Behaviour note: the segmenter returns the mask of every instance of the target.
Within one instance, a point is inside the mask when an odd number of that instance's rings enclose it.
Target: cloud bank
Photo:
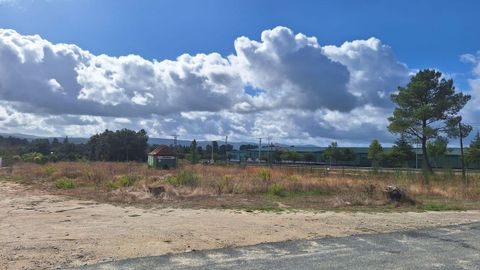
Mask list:
[[[89,136],[106,128],[113,129],[125,127],[136,129],[144,128],[153,136],[168,136],[176,132],[185,138],[215,139],[228,134],[234,140],[252,140],[258,137],[271,137],[278,142],[326,144],[333,140],[364,144],[374,138],[387,140],[391,138],[386,130],[387,116],[393,111],[389,96],[397,87],[407,83],[411,70],[396,59],[393,50],[376,38],[350,41],[338,46],[320,44],[316,38],[297,33],[285,27],[276,27],[262,32],[260,41],[241,36],[234,41],[235,53],[224,56],[217,53],[178,56],[175,60],[149,60],[137,55],[114,57],[106,55],[95,55],[73,44],[54,44],[38,36],[26,36],[9,29],[0,29],[0,128],[5,132],[21,132],[45,135]],[[469,55],[463,59],[477,65],[478,77],[469,82],[480,93],[480,69],[477,56]]]

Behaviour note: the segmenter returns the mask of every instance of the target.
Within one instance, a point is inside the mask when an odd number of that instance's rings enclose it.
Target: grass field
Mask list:
[[[469,175],[469,185],[465,186],[460,175],[448,170],[440,171],[428,177],[428,184],[423,175],[410,171],[365,171],[350,169],[346,171],[309,170],[308,168],[219,166],[205,165],[183,165],[175,170],[157,170],[147,168],[145,164],[137,163],[91,162],[60,162],[41,165],[26,163],[18,163],[10,169],[1,171],[1,179],[15,181],[56,194],[61,194],[75,197],[119,204],[132,204],[148,207],[234,208],[248,210],[279,211],[301,209],[328,210],[402,211],[409,210],[455,210],[480,209],[480,177],[476,175]],[[388,203],[382,191],[390,184],[403,188],[411,197],[417,201],[417,205],[400,205]],[[166,190],[160,196],[154,197],[148,191],[148,187],[162,186]]]

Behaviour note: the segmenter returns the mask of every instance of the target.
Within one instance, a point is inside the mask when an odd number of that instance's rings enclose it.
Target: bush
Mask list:
[[[49,176],[52,176],[56,171],[57,173],[57,169],[54,167],[50,165],[46,167],[45,170],[45,174]]]
[[[223,180],[220,185],[219,187],[221,191],[229,193],[233,192],[234,188],[234,186],[232,182],[232,176],[230,175],[224,175]]]
[[[197,180],[199,180],[197,175],[191,172],[183,170],[179,172],[177,176],[168,176],[165,178],[165,182],[171,185],[176,186],[197,186],[199,181]]]
[[[59,178],[61,179],[57,179],[54,184],[55,184],[56,188],[61,189],[72,189],[76,187],[76,185],[74,181],[70,179],[66,178]]]
[[[179,184],[178,180],[176,176],[168,176],[164,179],[165,181],[165,182],[173,186],[178,186]]]
[[[269,187],[268,192],[270,194],[281,197],[285,197],[287,195],[286,190],[282,185],[278,183],[274,183]]]
[[[139,178],[138,176],[132,175],[122,175],[118,180],[118,185],[124,187],[128,187],[133,185]]]
[[[262,181],[266,182],[271,180],[272,174],[271,170],[267,169],[261,169],[259,173],[259,176]]]
[[[28,153],[21,156],[22,160],[26,162],[33,162],[39,164],[44,164],[48,161],[46,157],[43,154],[35,152],[30,152],[32,153]]]
[[[189,186],[196,186],[198,183],[198,176],[195,174],[191,172],[182,170],[177,176],[178,182],[180,185]]]
[[[110,181],[106,183],[106,187],[110,189],[115,189],[119,188],[119,184],[114,181]]]

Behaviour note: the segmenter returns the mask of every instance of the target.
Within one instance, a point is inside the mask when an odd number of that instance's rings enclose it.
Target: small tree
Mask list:
[[[383,149],[380,143],[377,139],[374,139],[371,143],[368,150],[368,159],[372,161],[372,164],[374,168],[377,168],[378,167],[380,162],[383,158]]]
[[[196,140],[194,139],[191,143],[190,147],[190,151],[188,155],[187,153],[187,158],[190,162],[194,164],[198,162],[199,156],[197,144]]]
[[[330,161],[330,166],[332,162],[332,160],[334,160],[336,164],[336,162],[341,159],[341,152],[338,148],[337,142],[332,142],[324,152],[324,157]]]
[[[408,161],[413,159],[415,155],[412,145],[407,141],[404,135],[400,135],[402,136],[394,142],[396,143],[393,145],[391,153],[389,154],[391,159],[396,165],[403,166],[408,166]]]
[[[437,137],[436,139],[427,143],[427,151],[430,156],[433,157],[434,164],[437,169],[438,167],[438,161],[440,157],[444,156],[447,152],[448,139],[443,137]]]
[[[341,151],[341,160],[347,162],[354,161],[356,157],[355,153],[352,149],[348,148],[346,148]]]
[[[412,77],[406,87],[399,87],[398,92],[391,95],[391,99],[396,105],[393,115],[388,119],[390,122],[388,128],[390,132],[404,134],[411,139],[417,139],[422,143],[422,148],[424,167],[429,172],[433,172],[429,160],[427,149],[427,142],[431,139],[435,138],[444,133],[455,123],[454,119],[458,118],[458,113],[465,105],[469,101],[471,97],[462,93],[456,93],[455,88],[451,79],[447,80],[443,78],[441,73],[434,70],[426,69],[420,71]]]

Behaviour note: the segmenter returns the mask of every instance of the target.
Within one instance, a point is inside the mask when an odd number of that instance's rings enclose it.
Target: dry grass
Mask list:
[[[176,170],[165,171],[146,168],[146,164],[132,163],[98,162],[60,162],[43,165],[24,163],[16,164],[11,172],[3,172],[2,178],[15,180],[41,188],[53,193],[69,195],[82,198],[119,203],[135,203],[162,206],[215,207],[234,207],[260,209],[299,208],[314,208],[318,209],[347,208],[357,209],[358,207],[377,208],[391,208],[386,202],[383,191],[386,186],[391,185],[402,187],[411,196],[421,203],[423,200],[426,209],[454,209],[477,208],[480,197],[480,180],[478,176],[469,176],[470,184],[465,186],[460,176],[447,171],[437,173],[429,178],[429,183],[425,185],[421,175],[411,172],[368,172],[356,170],[334,172],[322,170],[283,168],[224,166],[186,165]],[[148,186],[164,186],[166,191],[161,197],[152,197],[147,191]],[[59,179],[72,182],[72,188],[58,188]]]

